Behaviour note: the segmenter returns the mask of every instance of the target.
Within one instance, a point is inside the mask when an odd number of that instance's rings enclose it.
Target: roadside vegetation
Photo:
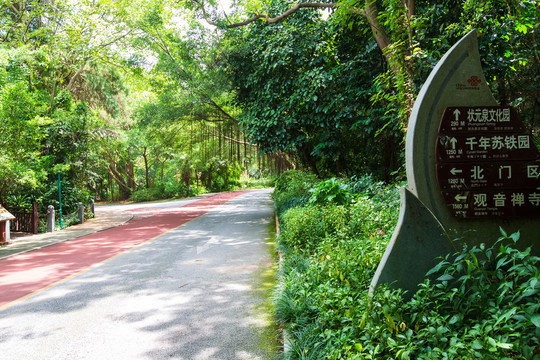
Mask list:
[[[519,234],[504,234],[496,249],[468,248],[444,261],[409,302],[398,292],[382,291],[368,298],[367,289],[396,224],[399,208],[398,184],[405,180],[404,139],[415,98],[437,62],[464,35],[475,29],[486,82],[500,106],[514,106],[539,148],[540,114],[538,31],[540,25],[538,0],[353,1],[236,0],[229,3],[211,0],[170,1],[164,0],[8,0],[0,2],[0,203],[9,210],[37,203],[41,216],[50,204],[58,208],[61,194],[64,214],[74,213],[80,201],[144,201],[191,196],[203,193],[272,186],[276,178],[274,198],[280,221],[281,283],[276,295],[276,315],[290,337],[289,359],[451,359],[534,359],[539,358],[538,259],[513,248]]]
[[[499,104],[515,106],[527,127],[538,132],[538,3],[532,0],[514,1],[445,0],[437,3],[422,1],[383,1],[297,2],[286,0],[240,0],[222,6],[216,1],[110,0],[80,0],[30,1],[8,0],[0,3],[0,203],[10,209],[36,202],[42,215],[49,204],[58,207],[58,175],[62,182],[63,212],[74,212],[79,201],[87,204],[90,198],[107,201],[144,200],[184,196],[206,191],[223,191],[271,179],[287,169],[308,169],[322,179],[371,175],[378,181],[394,182],[404,178],[403,141],[411,109],[420,87],[444,52],[472,29],[477,29],[485,77]]]
[[[369,285],[397,222],[399,207],[398,187],[385,185],[368,177],[341,180],[335,179],[320,181],[313,175],[295,171],[283,174],[277,181],[273,195],[280,222],[278,248],[282,257],[279,274],[279,285],[275,294],[275,310],[277,319],[287,334],[285,359],[540,359],[540,281],[539,258],[531,255],[528,250],[518,252],[515,245],[519,240],[519,233],[507,234],[502,231],[500,240],[492,247],[467,247],[443,260],[428,273],[429,277],[412,296],[405,298],[403,292],[380,289],[372,297],[368,296]]]

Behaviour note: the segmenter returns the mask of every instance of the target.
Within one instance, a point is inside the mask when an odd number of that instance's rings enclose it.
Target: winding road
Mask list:
[[[0,260],[0,357],[7,359],[228,359],[274,359],[278,351],[277,331],[268,310],[267,303],[274,270],[274,252],[271,228],[273,209],[268,190],[221,193],[200,200],[184,200],[115,208],[135,214],[132,220],[118,227],[5,259]]]

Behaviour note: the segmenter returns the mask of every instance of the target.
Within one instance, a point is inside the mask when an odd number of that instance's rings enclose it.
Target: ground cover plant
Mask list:
[[[383,289],[368,297],[369,285],[395,226],[399,210],[398,188],[375,183],[370,177],[312,183],[311,188],[304,187],[296,206],[283,207],[283,203],[294,203],[288,184],[297,187],[304,175],[297,173],[279,179],[274,196],[279,205],[280,233],[277,246],[281,252],[280,282],[275,294],[276,316],[288,336],[285,359],[540,359],[540,314],[538,258],[530,255],[530,249],[518,250],[519,233],[508,235],[503,230],[500,241],[490,249],[483,246],[467,247],[441,261],[429,274],[429,278],[409,300],[405,301],[402,292]],[[332,202],[346,194],[350,195],[350,203]],[[317,196],[328,189],[331,196]],[[311,194],[320,200],[309,202]]]
[[[410,301],[404,302],[397,292],[381,291],[370,302],[370,310],[359,324],[361,334],[359,340],[361,352],[356,358],[368,359],[540,359],[540,329],[539,258],[530,254],[530,248],[518,250],[519,233],[508,235],[501,229],[502,235],[496,244],[491,247],[482,246],[464,247],[459,252],[448,256],[429,272],[430,280],[426,280]]]

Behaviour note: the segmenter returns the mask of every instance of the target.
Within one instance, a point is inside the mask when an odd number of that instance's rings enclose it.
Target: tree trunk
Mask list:
[[[237,142],[237,161],[240,165],[242,163],[241,160],[241,151],[240,144],[241,143]],[[238,140],[240,137],[240,133],[238,129],[236,132],[236,133]]]
[[[147,155],[147,147],[144,147],[143,153],[142,155],[144,160],[145,168],[145,185],[148,190],[150,187],[149,171],[149,167]]]
[[[222,136],[221,129],[221,123],[218,122],[218,135],[219,133],[218,140],[218,144],[219,158],[221,161],[222,157],[222,143],[221,134]]]
[[[244,168],[247,169],[248,169],[248,151],[246,138],[244,133],[243,135],[244,143]]]
[[[310,168],[312,172],[318,176],[320,175],[320,174],[317,168],[312,155],[311,154],[311,150],[307,149],[306,150],[306,146],[303,146],[300,148],[300,152],[303,158],[303,162]]]
[[[108,168],[110,174],[115,181],[118,185],[119,189],[122,199],[124,199],[128,198],[131,194],[131,190],[128,185],[127,185],[123,179],[122,175],[119,173],[114,164],[110,164]]]

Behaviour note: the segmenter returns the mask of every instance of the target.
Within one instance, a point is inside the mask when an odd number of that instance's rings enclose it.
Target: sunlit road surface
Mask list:
[[[268,190],[219,194],[178,207],[166,202],[129,210],[136,214],[133,220],[119,227],[0,261],[2,272],[0,276],[0,357],[7,359],[269,359],[275,357],[275,329],[264,308],[266,289],[264,276],[273,266],[269,225],[272,219],[273,209]]]

